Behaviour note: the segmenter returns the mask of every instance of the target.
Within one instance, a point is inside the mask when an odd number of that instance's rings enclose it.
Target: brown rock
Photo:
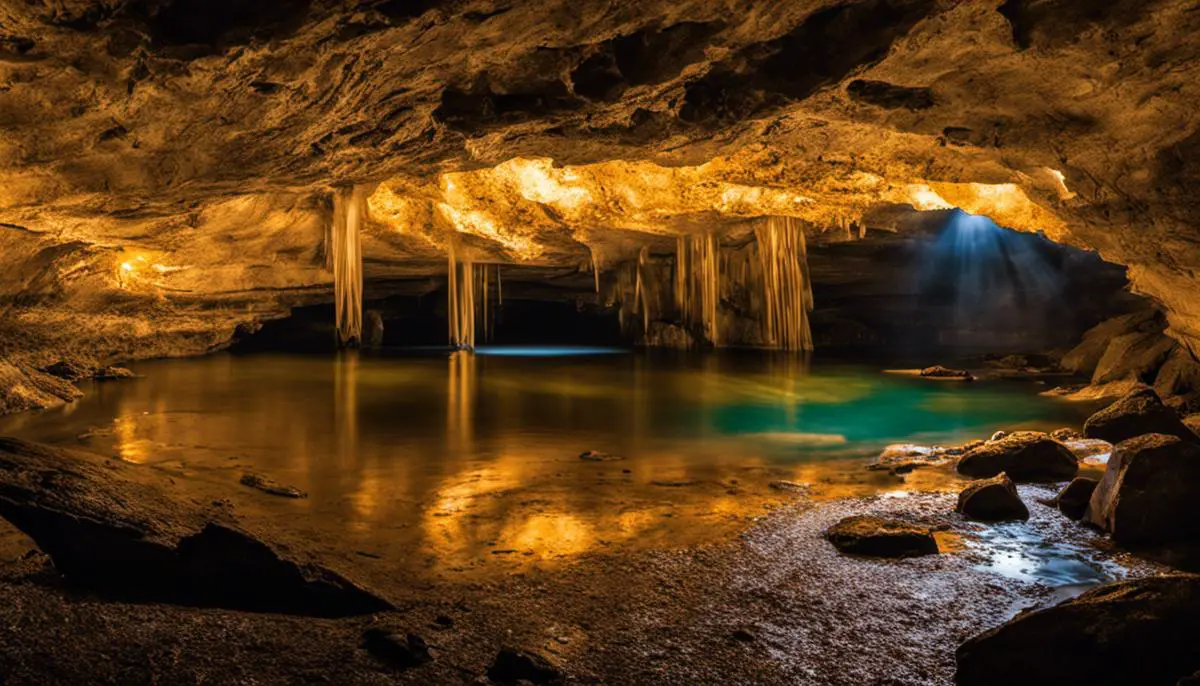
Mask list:
[[[1007,435],[998,440],[988,442],[968,452],[959,462],[957,468],[959,473],[976,478],[989,478],[1005,473],[1016,482],[1067,480],[1078,472],[1078,462],[1067,448],[1047,435],[1039,432],[1018,431]]]
[[[391,604],[329,569],[298,558],[235,524],[223,512],[205,510],[185,500],[167,495],[160,474],[142,467],[122,464],[95,455],[0,437],[0,515],[33,539],[67,581],[118,599],[161,602],[330,617],[348,616],[392,609]]]
[[[1200,440],[1192,431],[1185,426],[1174,411],[1164,405],[1154,390],[1146,386],[1140,386],[1104,409],[1092,415],[1084,424],[1084,434],[1090,438],[1097,438],[1116,444],[1126,439],[1152,433],[1168,434],[1193,442]]]
[[[540,685],[561,683],[565,677],[562,671],[541,654],[528,650],[507,646],[502,648],[488,670],[487,675],[490,680],[499,684],[506,684],[524,682]]]
[[[918,556],[938,553],[937,544],[929,527],[902,521],[885,519],[873,516],[858,515],[843,519],[825,532],[825,537],[842,552],[860,555],[892,558]]]
[[[1097,480],[1085,477],[1076,477],[1055,497],[1054,502],[1058,508],[1064,515],[1073,520],[1079,520],[1085,516],[1091,497],[1099,482]]]
[[[995,477],[970,483],[960,494],[955,510],[970,519],[985,521],[998,521],[1014,519],[1026,520],[1029,516],[1029,510],[1020,498],[1015,486],[1004,472]]]
[[[1136,332],[1161,332],[1165,327],[1165,322],[1156,310],[1144,310],[1104,321],[1085,333],[1081,342],[1073,349],[1064,355],[1059,364],[1062,369],[1078,374],[1091,376],[1097,368],[1111,341],[1118,336]]]
[[[1150,434],[1119,443],[1115,448],[1103,477],[1092,493],[1086,515],[1088,520],[1112,534],[1114,540],[1125,545],[1135,545],[1186,542],[1200,538],[1200,504],[1196,501],[1200,485],[1200,446],[1164,434]]]

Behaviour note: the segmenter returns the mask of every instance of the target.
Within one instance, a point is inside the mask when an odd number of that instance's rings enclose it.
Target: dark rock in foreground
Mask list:
[[[1151,434],[1122,442],[1115,447],[1104,476],[1092,494],[1087,511],[1088,520],[1109,532],[1118,543],[1136,545],[1194,541],[1200,539],[1200,447],[1172,436]]]
[[[0,515],[33,539],[67,581],[122,600],[139,600],[329,617],[349,616],[391,609],[391,604],[328,569],[294,559],[215,512],[211,513],[167,495],[153,472],[93,455],[9,438],[0,438]]]
[[[1059,481],[1072,478],[1078,471],[1078,461],[1067,448],[1044,433],[1024,431],[1018,431],[989,442],[970,451],[962,457],[957,466],[958,473],[975,478],[990,478],[1005,472],[1012,480],[1019,482],[1042,481]]]
[[[401,669],[406,669],[425,664],[433,660],[433,655],[426,641],[418,634],[395,632],[377,628],[365,631],[363,646],[368,652],[385,662]]]
[[[540,685],[561,683],[564,678],[564,674],[544,657],[534,652],[512,647],[503,647],[486,673],[491,681],[502,684],[518,683],[522,681]]]
[[[1029,684],[1171,684],[1195,671],[1200,658],[1200,576],[1182,575],[1139,579],[1100,586],[1054,607],[1022,614],[1006,624],[968,640],[958,648],[956,683],[966,686]]]
[[[1171,435],[1187,441],[1196,442],[1200,440],[1180,419],[1175,411],[1164,405],[1154,389],[1141,385],[1106,408],[1094,414],[1084,424],[1084,434],[1090,438],[1097,438],[1115,444],[1130,438],[1155,433]]]
[[[918,556],[939,553],[931,528],[907,522],[863,515],[858,515],[841,520],[825,532],[825,537],[842,552],[860,555],[891,558]]]
[[[1076,521],[1083,518],[1087,510],[1090,499],[1099,482],[1097,480],[1085,477],[1075,477],[1056,497],[1053,502],[1063,514],[1069,518]]]
[[[1006,474],[1002,473],[993,478],[974,482],[968,485],[959,495],[956,511],[971,519],[983,521],[999,521],[1017,519],[1024,520],[1029,518],[1029,510],[1020,498],[1015,486]]]

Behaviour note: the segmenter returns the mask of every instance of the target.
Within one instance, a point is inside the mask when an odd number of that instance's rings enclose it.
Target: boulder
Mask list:
[[[601,462],[620,461],[626,459],[622,456],[595,450],[589,450],[578,455],[580,460],[592,462]]]
[[[1172,435],[1193,442],[1200,440],[1191,430],[1186,427],[1175,412],[1163,404],[1155,391],[1147,386],[1141,385],[1104,409],[1093,414],[1084,424],[1084,433],[1087,437],[1100,439],[1115,444],[1130,438],[1153,433]]]
[[[1062,369],[1081,375],[1092,375],[1113,338],[1123,335],[1136,332],[1161,332],[1166,326],[1164,318],[1156,310],[1145,310],[1113,318],[1102,322],[1085,333],[1080,343],[1061,358],[1059,365]]]
[[[400,669],[407,669],[425,664],[434,659],[433,653],[425,640],[416,633],[398,632],[380,628],[371,628],[364,633],[363,648],[382,661]]]
[[[962,686],[1007,686],[1014,684],[1170,684],[1195,671],[1200,659],[1200,575],[1174,575],[1138,579],[1102,585],[1054,607],[1022,613],[1008,623],[967,640],[957,650],[956,683]]]
[[[1171,352],[1155,377],[1153,386],[1156,392],[1163,398],[1187,395],[1200,391],[1200,364],[1184,347],[1176,346]]]
[[[929,527],[908,522],[864,515],[856,515],[841,520],[825,532],[825,537],[842,552],[860,555],[892,558],[918,556],[938,553],[937,544]]]
[[[1046,481],[1060,481],[1072,478],[1078,471],[1078,462],[1067,448],[1044,433],[1018,430],[998,440],[988,442],[966,453],[959,462],[957,468],[959,473],[975,478],[990,478],[1005,472],[1012,480],[1019,482]]]
[[[1112,534],[1114,540],[1125,545],[1143,545],[1193,541],[1200,537],[1200,446],[1164,434],[1150,434],[1118,443],[1110,458],[1104,475],[1090,497],[1086,515],[1089,521]]]
[[[533,651],[507,646],[501,649],[487,672],[487,677],[493,682],[500,684],[509,684],[524,682],[540,685],[561,683],[566,676],[545,657]]]
[[[1076,521],[1083,518],[1087,510],[1092,495],[1099,482],[1097,480],[1085,477],[1076,477],[1055,497],[1054,503],[1063,514],[1069,518]]]
[[[392,609],[393,605],[331,570],[288,553],[234,523],[218,508],[204,509],[183,498],[169,496],[166,478],[150,469],[84,453],[8,438],[0,438],[0,515],[32,539],[69,583],[121,600],[166,602],[178,604],[329,617],[342,617]]]
[[[1077,430],[1071,428],[1063,427],[1050,432],[1050,436],[1056,440],[1063,442],[1084,438],[1083,434]]]
[[[1018,519],[1024,520],[1029,518],[1029,510],[1020,498],[1015,486],[1011,480],[1004,472],[992,478],[976,481],[968,485],[959,495],[956,511],[971,519],[983,521],[997,521]]]
[[[92,378],[97,381],[106,381],[137,377],[136,374],[127,368],[115,366],[106,366],[99,369],[94,373]]]
[[[1177,345],[1175,341],[1159,331],[1154,332],[1135,332],[1115,337],[1110,341],[1092,376],[1092,384],[1100,384],[1127,379],[1146,381],[1152,380],[1166,361],[1173,348]]]
[[[21,364],[11,363],[0,358],[0,415],[8,413],[45,409],[58,406],[82,397],[82,392],[66,380]]]

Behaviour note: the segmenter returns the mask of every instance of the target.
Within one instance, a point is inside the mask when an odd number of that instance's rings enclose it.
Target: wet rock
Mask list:
[[[640,344],[646,347],[653,347],[678,350],[688,350],[696,345],[695,339],[686,329],[676,324],[658,321],[650,322],[649,328],[645,333]]]
[[[94,370],[93,367],[71,359],[64,359],[41,369],[40,371],[55,377],[74,383],[82,380],[91,376]]]
[[[52,559],[55,567],[69,582],[119,600],[149,601],[328,617],[340,617],[393,609],[391,604],[331,570],[298,557],[238,526],[222,510],[207,510],[178,497],[169,496],[162,476],[146,468],[114,462],[100,456],[7,438],[0,438],[0,515],[25,533]]]
[[[1173,684],[1178,679],[1194,672],[1200,657],[1200,576],[1181,575],[1145,578],[1103,585],[1051,608],[1023,613],[1004,625],[969,639],[958,648],[956,683],[962,686],[997,686],[1015,684]]]
[[[953,369],[937,365],[920,370],[920,376],[924,378],[930,378],[960,380],[967,381],[974,380],[973,374],[965,370]]]
[[[244,474],[238,482],[244,485],[256,489],[268,494],[283,497],[298,499],[306,498],[308,494],[295,487],[281,484],[261,475],[253,474]]]
[[[127,368],[114,366],[105,366],[96,371],[92,376],[95,381],[102,381],[115,380],[135,377],[137,375]]]
[[[1029,510],[1020,498],[1015,486],[1007,474],[1001,473],[995,477],[970,483],[959,495],[956,511],[971,519],[983,521],[1024,520],[1029,518]]]
[[[592,462],[599,462],[620,461],[626,459],[622,456],[621,456],[594,450],[589,450],[579,454],[579,459]]]
[[[82,392],[69,382],[65,380],[23,365],[11,364],[0,358],[0,415],[8,413],[51,408],[77,399],[82,396]]]
[[[1085,477],[1076,477],[1056,496],[1053,502],[1064,515],[1073,520],[1079,520],[1083,518],[1087,510],[1090,499],[1099,482],[1097,480]]]
[[[1098,456],[1106,456],[1111,453],[1113,446],[1111,443],[1098,439],[1094,439],[1081,438],[1071,440],[1063,441],[1063,445],[1081,462],[1086,461],[1091,462],[1104,461]]]
[[[939,448],[909,444],[894,444],[887,446],[866,468],[870,470],[885,470],[895,474],[901,474],[908,473],[916,469],[944,464],[950,461],[945,452]]]
[[[962,457],[957,466],[958,473],[975,478],[990,478],[1005,472],[1013,481],[1022,482],[1067,480],[1078,472],[1078,462],[1067,448],[1044,433],[1021,431],[1011,433],[996,441],[990,441],[970,451]]]
[[[539,685],[561,683],[564,679],[564,674],[545,657],[535,652],[507,646],[502,648],[487,672],[487,676],[491,681],[501,684],[511,684],[523,681]]]
[[[1147,386],[1140,386],[1106,408],[1092,415],[1084,424],[1084,434],[1090,438],[1097,438],[1116,444],[1129,438],[1154,433],[1171,435],[1193,442],[1200,440],[1191,430],[1186,427],[1175,412],[1163,404],[1155,391]]]
[[[1200,487],[1200,447],[1172,436],[1152,434],[1121,442],[1115,448],[1103,477],[1092,493],[1086,515],[1088,520],[1112,534],[1114,540],[1125,545],[1136,545],[1184,542],[1200,540],[1200,508],[1197,504]]]
[[[841,552],[867,556],[896,558],[936,554],[938,550],[937,544],[929,527],[898,520],[885,519],[873,516],[857,515],[841,520],[825,532],[825,537]]]
[[[434,656],[426,641],[418,634],[389,631],[385,629],[374,628],[367,630],[364,634],[363,647],[370,653],[388,664],[401,669],[413,668],[432,661]]]
[[[1077,430],[1064,427],[1052,431],[1049,435],[1056,440],[1063,442],[1084,438],[1083,434]]]
[[[992,434],[992,435],[988,440],[989,442],[994,441],[998,441],[1004,438],[1008,435],[1008,432],[1002,430],[998,430]]]
[[[808,493],[812,488],[807,484],[784,480],[777,480],[769,483],[767,487],[776,490],[800,493]]]
[[[1196,413],[1185,416],[1182,420],[1185,426],[1194,433],[1200,434],[1200,413]]]

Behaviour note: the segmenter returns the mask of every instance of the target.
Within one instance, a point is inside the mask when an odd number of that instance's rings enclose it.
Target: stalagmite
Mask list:
[[[763,322],[764,338],[769,345],[787,350],[812,350],[813,344],[808,316],[813,307],[813,295],[807,268],[807,250],[803,223],[790,217],[771,217],[756,229],[757,249],[760,262],[763,299]]]
[[[362,339],[362,310],[363,284],[361,238],[360,234],[365,212],[365,193],[357,187],[338,188],[334,193],[331,233],[331,251],[327,253],[334,275],[336,329],[339,343],[344,346],[358,345]]]

